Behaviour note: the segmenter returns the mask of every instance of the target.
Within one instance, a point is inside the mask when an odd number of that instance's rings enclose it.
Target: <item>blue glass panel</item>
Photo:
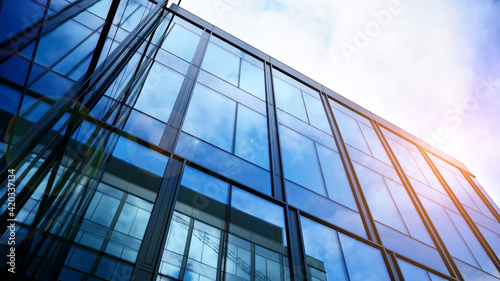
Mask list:
[[[380,236],[385,247],[401,255],[411,259],[419,263],[443,273],[448,274],[448,271],[438,251],[434,248],[420,242],[386,226],[376,222],[377,229]]]
[[[202,65],[202,68],[227,81],[234,85],[238,86],[239,75],[240,61],[240,57],[239,57],[219,46],[213,43],[209,43],[205,55]]]
[[[15,1],[2,1],[0,12],[0,42],[1,42],[13,35],[27,28],[42,18],[44,12],[45,6],[30,0],[17,0]],[[38,33],[38,29],[30,32]]]
[[[500,279],[486,273],[461,261],[456,259],[453,259],[453,260],[457,266],[464,280],[482,281],[484,280],[491,281],[495,281],[500,280]]]
[[[405,281],[431,281],[431,279],[430,279],[427,271],[414,265],[404,261],[400,259],[397,260],[397,261],[401,270],[403,274],[404,278]]]
[[[76,21],[92,29],[97,30],[104,24],[104,20],[101,18],[91,13],[86,10],[85,10],[72,18]],[[101,1],[95,1],[98,2],[103,2]]]
[[[181,86],[184,79],[184,76],[174,71],[173,70],[158,63],[154,63],[145,82],[135,105],[135,108],[161,120],[167,122]]]
[[[114,268],[116,264],[116,260],[109,258],[105,256],[101,260],[95,274],[96,276],[109,280],[112,274]]]
[[[359,126],[368,144],[370,149],[373,156],[374,157],[383,162],[387,164],[392,166],[392,164],[380,140],[372,126],[358,121]]]
[[[488,243],[492,248],[496,255],[500,258],[500,235],[482,226],[477,224],[477,226],[487,241]]]
[[[302,210],[323,220],[333,224],[356,234],[362,237],[366,237],[365,229],[359,213],[334,202],[288,181],[286,181],[287,197],[290,204]]]
[[[285,226],[284,213],[283,208],[268,201],[262,198],[242,190],[238,188],[233,186],[232,192],[231,203],[232,208],[234,208],[279,227],[285,231]]]
[[[23,100],[21,109],[21,113],[20,115],[27,120],[34,122],[38,121],[50,108],[50,105],[43,101],[32,97],[27,95],[26,94]]]
[[[177,71],[183,74],[186,74],[188,70],[190,64],[176,56],[175,56],[168,52],[162,49],[159,49],[157,54],[155,58],[156,60],[157,61]]]
[[[127,139],[123,137],[120,137],[117,142],[114,150],[112,155],[118,158],[154,174],[158,176],[162,177],[164,173],[168,159],[168,157],[141,145],[133,141]]]
[[[269,150],[267,126],[267,121],[266,117],[238,103],[235,146],[235,155],[239,156],[259,166],[268,170],[270,169],[269,164]]]
[[[297,88],[276,77],[274,77],[273,81],[276,104],[277,107],[298,118],[302,120],[307,123],[309,123],[301,91]]]
[[[375,220],[379,221],[403,233],[408,234],[408,232],[388,189],[384,180],[383,176],[353,161],[353,163],[356,173],[371,212]]]
[[[175,55],[189,62],[191,61],[196,50],[198,43],[200,39],[200,36],[185,28],[177,23],[175,23],[172,28],[169,32],[166,38],[161,47],[165,49]]]
[[[290,180],[303,186],[319,194],[326,196],[326,191],[321,172],[314,142],[300,134],[280,124],[279,130],[285,177]]]
[[[229,184],[216,178],[209,175],[189,166],[186,166],[183,173],[181,185],[223,203],[228,204]]]
[[[291,115],[286,113],[280,109],[278,109],[277,114],[279,122],[287,127],[292,129],[310,138],[316,142],[320,143],[325,146],[335,151],[338,151],[335,141],[332,136],[296,118]]]
[[[89,55],[86,59],[81,62],[78,66],[69,73],[68,77],[71,79],[76,81],[77,80],[81,78],[88,70],[92,57],[92,56]]]
[[[140,21],[148,15],[145,7],[141,5],[137,10],[135,10],[133,14],[122,24],[121,25],[122,28],[128,31],[132,31],[140,22]]]
[[[358,123],[355,119],[332,107],[333,112],[337,123],[341,132],[343,140],[347,143],[360,150],[370,155],[371,155],[370,150],[358,125]]]
[[[185,133],[181,133],[175,152],[179,155],[191,161],[208,168],[220,174],[237,181],[245,185],[253,188],[263,193],[270,195],[272,194],[271,187],[270,176],[269,172],[240,158],[230,154],[203,141],[195,138]]]
[[[264,73],[263,69],[245,60],[241,60],[241,65],[240,88],[244,90],[265,101],[266,99],[265,94],[265,90]]]
[[[74,83],[74,81],[68,79],[62,76],[51,71],[49,71],[41,78],[30,87],[30,89],[48,97],[52,97],[56,98],[61,96],[65,94],[70,88]]]
[[[307,256],[306,259],[315,258],[315,263],[308,262],[308,269],[311,270],[311,267],[319,271],[325,271],[327,277],[322,280],[349,280],[347,274],[343,256],[337,232],[329,228],[304,217],[300,217],[305,250]],[[316,268],[322,266],[324,268]]]
[[[77,247],[72,254],[71,258],[69,259],[68,266],[72,267],[79,270],[86,272],[90,272],[92,266],[95,260],[97,255],[94,253],[85,249],[78,247]]]
[[[65,22],[49,33],[44,35],[40,41],[37,52],[35,61],[41,65],[48,67],[54,63],[58,59],[66,54],[74,47],[85,38],[91,34],[92,30],[72,20],[70,20]]]
[[[99,38],[99,34],[95,33],[83,43],[79,46],[73,51],[65,58],[54,67],[54,70],[64,75],[66,74],[93,52],[96,46],[97,42]]]
[[[313,97],[308,94],[303,95],[308,115],[310,122],[310,124],[314,126],[331,135],[331,128],[324,109],[323,105],[321,101]]]
[[[10,113],[14,115],[17,111],[19,104],[21,96],[21,93],[3,84],[0,84],[0,100],[2,101],[0,104],[0,109]]]
[[[195,87],[183,126],[183,130],[229,152],[233,152],[233,136],[235,120],[236,102],[199,84]]]
[[[439,165],[436,165],[436,166],[443,177],[452,190],[455,195],[457,196],[461,203],[462,203],[476,210],[477,211],[479,211],[478,207],[477,207],[473,201],[470,196],[459,181],[458,180],[455,174],[451,171]]]
[[[167,126],[163,123],[150,117],[135,110],[133,110],[130,115],[123,129],[149,142],[153,143],[157,145],[159,144],[164,131]]]
[[[351,281],[356,281],[375,280],[380,281],[387,280],[391,280],[380,251],[350,237],[339,233],[339,236],[349,275]]]
[[[352,209],[357,210],[357,206],[342,161],[339,154],[318,143],[317,142],[316,147],[321,165],[322,170],[325,180],[328,192],[329,198],[351,208]]]
[[[264,115],[267,115],[266,103],[262,100],[254,96],[219,78],[203,70],[199,72],[197,80],[200,83],[240,103]]]
[[[447,212],[443,207],[432,201],[422,196],[419,196],[420,200],[424,206],[433,223],[450,254],[472,265],[479,267],[479,266],[456,227],[450,218]]]
[[[385,180],[385,181],[395,202],[396,202],[397,207],[401,214],[411,236],[431,246],[434,246],[425,226],[423,223],[408,194],[404,187],[400,184],[388,179]]]
[[[16,55],[17,56],[13,56],[4,62],[0,63],[0,76],[9,80],[19,85],[24,85],[26,77],[30,62],[27,60]]]
[[[491,260],[473,233],[464,219],[458,214],[449,210],[448,213],[456,227],[459,229],[461,235],[465,241],[467,245],[472,252],[476,260],[479,264],[482,269],[487,272],[500,278],[500,274]]]

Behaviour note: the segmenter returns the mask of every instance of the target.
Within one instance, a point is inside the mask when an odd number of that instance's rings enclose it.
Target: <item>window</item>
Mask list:
[[[295,80],[275,69],[273,69],[273,82],[276,102],[276,106],[283,111],[320,130],[330,135],[331,135],[331,129],[318,92]],[[277,119],[282,122],[281,118]]]
[[[184,172],[181,184],[181,188],[175,208],[175,212],[168,232],[166,245],[163,254],[159,272],[159,278],[171,278],[205,280],[216,280],[220,274],[224,274],[227,280],[289,280],[289,276],[286,242],[286,235],[283,208],[242,190],[203,173],[191,167],[187,167]],[[230,206],[230,218],[229,225],[226,217],[228,208]],[[230,187],[232,190],[230,199],[228,196]],[[229,232],[227,236],[223,234]]]
[[[374,248],[359,241],[304,217],[301,217],[301,222],[306,258],[307,272],[310,280],[348,280],[352,281],[359,280],[391,280],[389,275],[380,250]]]
[[[263,63],[260,61],[237,49],[224,42],[216,37],[212,37],[205,54],[202,65],[203,69],[235,86],[240,88],[262,100],[266,100],[265,95],[265,89]]]

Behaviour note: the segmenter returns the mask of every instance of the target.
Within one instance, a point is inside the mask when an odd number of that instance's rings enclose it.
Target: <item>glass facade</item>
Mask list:
[[[1,2],[0,19],[0,216],[0,256],[3,280],[324,280],[500,280],[500,215],[497,207],[463,164],[439,152],[426,150],[419,140],[306,77],[177,6],[163,1],[133,0],[24,0]]]

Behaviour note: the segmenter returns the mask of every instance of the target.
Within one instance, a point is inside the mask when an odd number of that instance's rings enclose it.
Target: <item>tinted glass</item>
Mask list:
[[[135,104],[135,108],[144,112],[165,122],[167,122],[173,107],[184,78],[184,76],[167,67],[166,67],[159,63],[154,63],[144,84],[137,100]]]
[[[229,152],[233,152],[233,135],[235,123],[236,107],[236,102],[203,86],[198,84],[193,93],[183,126],[183,130]]]

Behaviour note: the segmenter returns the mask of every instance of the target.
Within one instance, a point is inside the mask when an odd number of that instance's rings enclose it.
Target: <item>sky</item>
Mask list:
[[[180,6],[293,68],[423,140],[465,164],[499,206],[500,203],[500,2],[489,0],[448,0],[430,1],[380,0],[364,1],[316,0],[308,1],[290,0],[284,1],[274,0],[245,1],[241,0],[183,0]]]

